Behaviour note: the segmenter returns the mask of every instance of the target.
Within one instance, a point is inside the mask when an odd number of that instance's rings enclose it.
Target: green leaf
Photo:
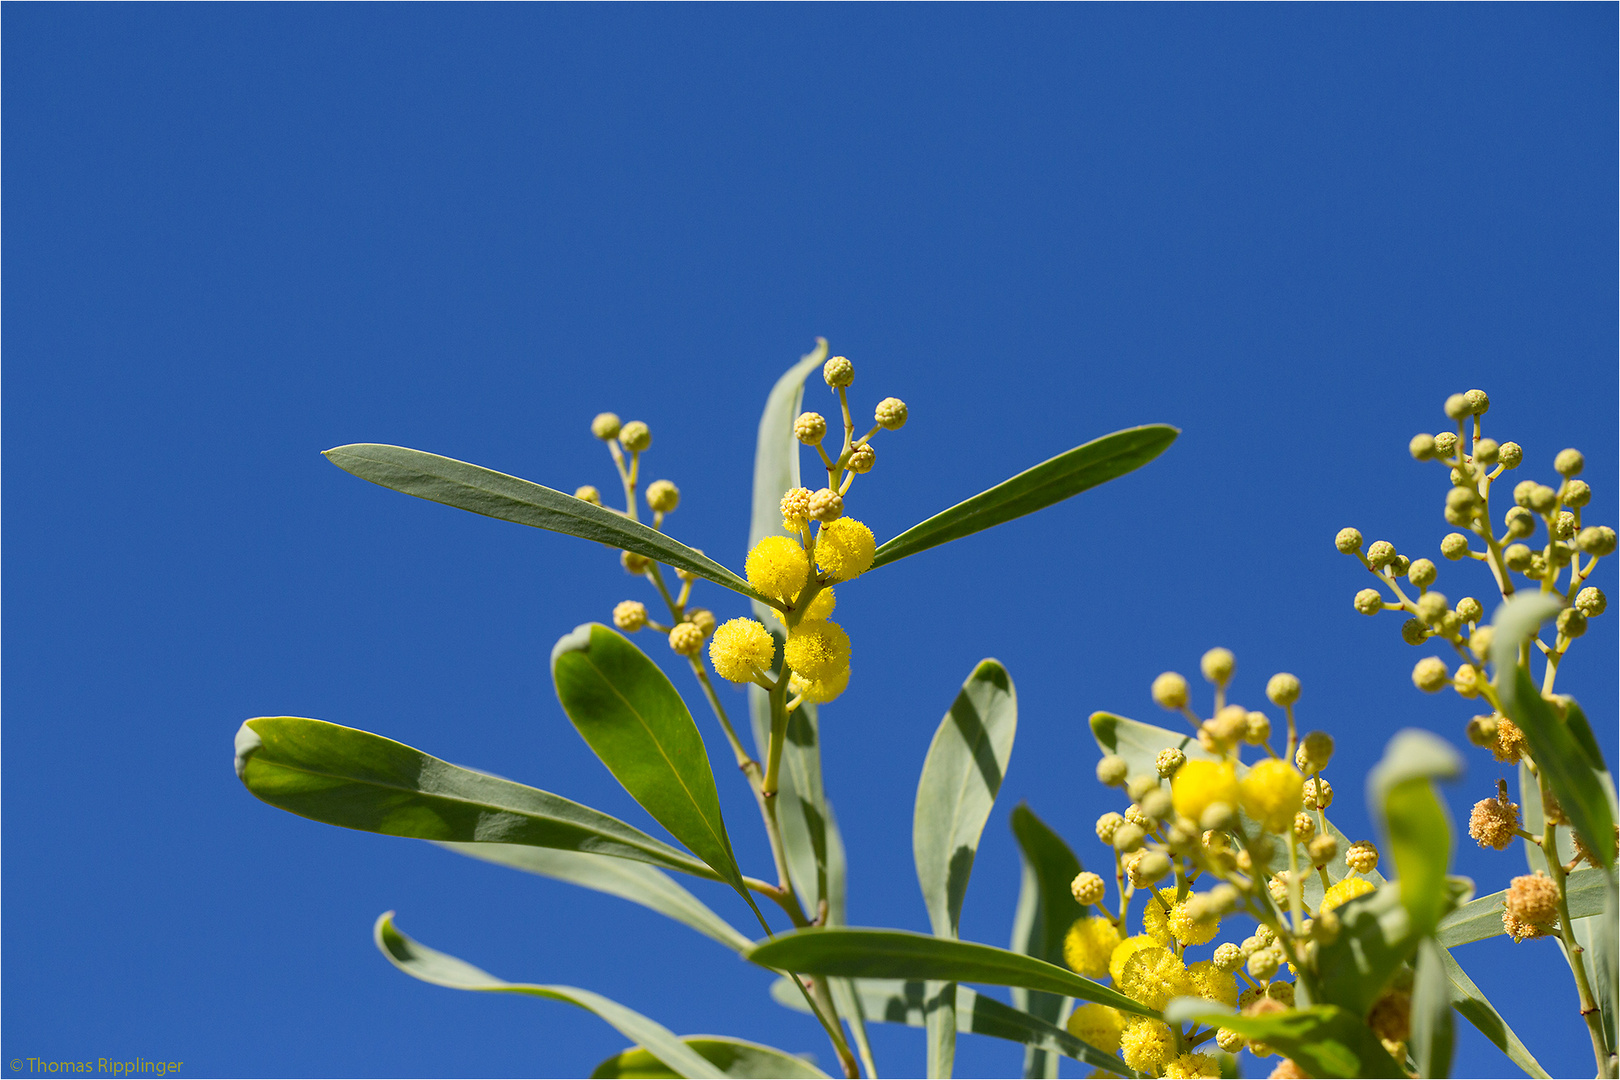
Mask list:
[[[555,850],[505,844],[452,842],[439,845],[464,855],[623,898],[664,915],[691,928],[739,953],[751,947],[753,942],[692,894],[663,872],[647,864],[583,852]]]
[[[1450,954],[1442,949],[1441,961],[1451,988],[1451,999],[1454,1008],[1531,1077],[1547,1078],[1548,1074]]]
[[[1172,1001],[1166,1010],[1166,1019],[1173,1023],[1196,1021],[1227,1028],[1256,1041],[1263,1041],[1297,1063],[1310,1075],[1324,1077],[1386,1078],[1407,1075],[1384,1048],[1377,1035],[1354,1013],[1330,1004],[1255,1016],[1236,1015],[1197,999],[1183,998]]]
[[[1502,917],[1507,891],[1503,890],[1474,900],[1458,908],[1441,920],[1436,935],[1440,944],[1448,948],[1490,938],[1504,933]],[[1602,913],[1605,894],[1605,876],[1602,871],[1588,868],[1576,871],[1568,876],[1566,888],[1572,918],[1579,919]]]
[[[1536,636],[1541,622],[1561,611],[1561,603],[1544,593],[1520,593],[1499,607],[1493,618],[1494,632],[1491,650],[1495,685],[1505,713],[1521,728],[1534,759],[1575,829],[1586,839],[1588,847],[1605,866],[1612,862],[1614,811],[1602,779],[1606,771],[1582,714],[1573,729],[1566,719],[1558,716],[1518,661],[1521,646]]]
[[[686,545],[618,513],[546,487],[496,471],[427,452],[384,444],[359,443],[337,447],[323,452],[330,461],[349,472],[385,488],[501,520],[580,537],[640,554],[676,569],[684,570],[755,600],[766,599],[733,572]]]
[[[800,485],[800,445],[793,431],[793,425],[801,410],[804,383],[809,373],[824,364],[828,349],[826,340],[818,337],[816,347],[781,376],[770,392],[758,426],[753,482],[752,512],[749,539],[750,551],[766,535],[791,535],[783,529],[779,503],[785,492]]]
[[[1357,898],[1338,908],[1343,930],[1332,943],[1319,946],[1319,991],[1324,1002],[1342,1007],[1364,1017],[1389,983],[1397,968],[1414,954],[1424,934],[1416,932],[1410,910],[1403,904],[1399,880],[1385,884],[1372,893]],[[1449,909],[1470,889],[1465,879],[1441,878],[1442,909]]]
[[[1011,826],[1022,855],[1022,878],[1011,945],[1012,950],[1057,964],[1062,962],[1062,943],[1068,927],[1092,910],[1076,902],[1069,886],[1082,868],[1080,862],[1068,845],[1022,802],[1011,813]],[[1066,1001],[1065,997],[1015,987],[1012,991],[1013,1006],[1055,1026],[1061,1019]],[[1056,1075],[1056,1058],[1044,1047],[1028,1046],[1025,1053],[1024,1077],[1053,1079]]]
[[[958,1032],[976,1034],[1020,1043],[1049,1056],[1064,1055],[1118,1075],[1137,1076],[1115,1055],[1107,1054],[1069,1034],[1065,1029],[964,986],[956,985],[955,1011]],[[862,979],[854,982],[866,1013],[872,1020],[918,1027],[925,1026],[927,984],[919,980]],[[801,995],[788,979],[782,978],[773,983],[770,994],[778,1003],[801,1012],[808,1012]]]
[[[1418,947],[1410,1017],[1411,1026],[1410,1053],[1418,1065],[1420,1077],[1448,1077],[1454,1048],[1454,1032],[1450,984],[1443,961],[1445,951],[1431,938],[1425,938]]]
[[[811,1080],[828,1076],[803,1059],[768,1046],[721,1036],[696,1035],[681,1037],[681,1041],[730,1078],[788,1078],[792,1080]],[[590,1073],[591,1080],[663,1080],[679,1076],[644,1048],[633,1047],[605,1060]]]
[[[941,544],[946,543],[1034,512],[1141,467],[1162,453],[1180,433],[1178,429],[1165,425],[1148,425],[1114,432],[1060,454],[921,522],[877,548],[873,569]]]
[[[1390,856],[1396,870],[1401,898],[1412,920],[1410,932],[1421,939],[1436,928],[1446,902],[1445,878],[1452,845],[1452,832],[1447,810],[1434,791],[1433,780],[1455,778],[1462,773],[1462,759],[1447,743],[1430,733],[1406,728],[1388,742],[1383,758],[1367,776],[1368,803],[1388,835]]]
[[[727,1075],[657,1022],[600,995],[574,987],[506,982],[464,961],[421,945],[395,928],[391,911],[378,918],[374,931],[374,941],[389,961],[406,974],[425,982],[454,989],[524,994],[566,1002],[594,1013],[632,1041],[644,1047],[677,1076],[723,1080]]]
[[[382,736],[317,720],[292,717],[262,717],[246,721],[236,735],[236,773],[251,793],[271,805],[320,822],[363,831],[435,841],[477,841],[613,855],[711,879],[717,874],[704,863],[608,815],[547,792],[451,764]]]
[[[705,745],[694,721],[681,698],[661,669],[624,636],[602,624],[584,624],[558,641],[551,653],[552,672],[561,706],[589,746],[638,803],[752,904],[729,842]]]
[[[809,928],[790,932],[756,945],[747,955],[748,960],[772,969],[857,978],[892,978],[966,982],[1013,986],[1062,994],[1115,1007],[1129,1013],[1157,1018],[1160,1014],[1107,987],[1046,962],[983,944],[948,940],[901,930],[847,928],[835,929]]]

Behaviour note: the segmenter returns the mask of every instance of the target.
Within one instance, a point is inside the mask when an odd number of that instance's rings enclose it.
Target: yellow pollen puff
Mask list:
[[[779,599],[788,600],[797,595],[805,586],[809,572],[808,558],[798,543],[788,537],[769,536],[762,539],[748,555],[745,562],[745,572],[750,585],[764,595]]]
[[[1189,760],[1176,771],[1172,784],[1173,806],[1178,815],[1198,822],[1212,803],[1220,802],[1236,808],[1239,794],[1235,771],[1231,763],[1199,760]]]
[[[1158,943],[1150,935],[1142,934],[1123,939],[1112,951],[1108,964],[1108,975],[1117,986],[1122,982],[1125,966],[1131,957],[1143,949],[1157,947]]]
[[[838,624],[823,620],[806,620],[789,631],[783,659],[791,669],[811,680],[831,679],[850,667],[850,642],[847,634]]]
[[[749,618],[734,618],[716,628],[710,644],[710,658],[716,671],[721,677],[733,682],[748,682],[754,679],[756,672],[769,670],[774,656],[774,641],[761,623]]]
[[[1174,1038],[1169,1028],[1161,1022],[1145,1018],[1139,1018],[1129,1021],[1121,1034],[1121,1049],[1123,1058],[1127,1066],[1136,1071],[1152,1074],[1175,1056]]]
[[[1097,1004],[1083,1004],[1076,1008],[1065,1023],[1065,1028],[1070,1034],[1107,1054],[1115,1053],[1120,1049],[1121,1036],[1125,1023],[1123,1015],[1114,1008]]]
[[[836,581],[845,581],[856,577],[870,569],[875,557],[876,548],[875,537],[867,526],[853,518],[841,517],[836,520],[823,523],[816,538],[815,551],[817,565]]]
[[[1331,911],[1356,898],[1375,891],[1375,885],[1365,878],[1350,876],[1343,879],[1326,890],[1320,905],[1319,912]]]
[[[1299,811],[1303,803],[1304,779],[1292,765],[1277,759],[1266,759],[1253,766],[1239,784],[1242,809],[1268,832],[1282,834],[1289,830],[1295,813]]]
[[[1239,995],[1236,971],[1221,971],[1213,960],[1204,960],[1188,965],[1189,977],[1197,995],[1208,1000],[1218,1001],[1229,1006],[1235,1006]]]
[[[1143,916],[1144,933],[1159,945],[1169,947],[1175,938],[1169,926],[1169,913],[1166,909],[1167,904],[1174,908],[1176,890],[1172,888],[1158,890],[1156,899],[1150,895],[1145,904]]]
[[[1173,906],[1168,917],[1169,930],[1176,940],[1185,946],[1202,945],[1214,939],[1219,929],[1219,916],[1207,916],[1203,918],[1194,918],[1188,903],[1184,901]]]
[[[804,616],[805,620],[826,620],[832,613],[836,604],[834,592],[830,587],[818,593],[805,610]]]
[[[850,669],[846,667],[829,678],[819,679],[807,679],[796,671],[789,679],[789,689],[793,694],[802,696],[807,701],[818,704],[825,704],[839,697],[847,688],[850,677]]]
[[[1140,949],[1126,962],[1119,988],[1129,996],[1152,1009],[1161,1010],[1171,998],[1187,995],[1193,989],[1187,969],[1181,959],[1168,949],[1159,947]]]
[[[1222,1075],[1219,1063],[1215,1057],[1207,1054],[1191,1052],[1185,1052],[1163,1066],[1162,1076],[1176,1080],[1194,1080],[1194,1078],[1218,1078]]]
[[[1089,978],[1099,978],[1108,972],[1110,954],[1120,944],[1119,933],[1111,920],[1103,917],[1082,917],[1073,923],[1066,934],[1063,946],[1064,962],[1074,971]]]

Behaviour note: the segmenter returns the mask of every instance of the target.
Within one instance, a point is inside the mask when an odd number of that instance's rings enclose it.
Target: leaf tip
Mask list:
[[[592,623],[585,623],[579,625],[572,631],[558,639],[551,652],[550,661],[553,670],[563,655],[572,652],[588,652],[593,631],[602,624]]]
[[[1011,680],[1004,666],[997,660],[993,658],[987,658],[980,661],[970,677],[970,681],[982,681],[989,682],[1004,691],[1011,691]]]
[[[263,744],[262,738],[251,726],[253,720],[243,722],[236,734],[234,742],[234,769],[239,780],[244,780],[245,770],[249,759]]]

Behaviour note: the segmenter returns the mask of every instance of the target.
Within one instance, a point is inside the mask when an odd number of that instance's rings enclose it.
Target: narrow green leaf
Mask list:
[[[1432,932],[1439,922],[1447,898],[1444,883],[1452,845],[1452,831],[1447,810],[1434,791],[1433,780],[1456,778],[1462,771],[1462,759],[1446,742],[1429,733],[1411,728],[1399,732],[1388,742],[1383,758],[1367,778],[1368,804],[1388,835],[1390,856],[1396,870],[1402,902],[1411,918],[1410,934],[1420,938]]]
[[[236,737],[236,773],[251,793],[271,805],[314,820],[357,830],[435,841],[477,841],[613,855],[711,879],[717,874],[704,863],[608,815],[554,794],[450,764],[382,736],[317,720],[292,717],[262,717],[245,721]]]
[[[1063,1028],[963,986],[957,985],[955,1014],[958,1032],[982,1035],[1023,1044],[1054,1058],[1062,1054],[1120,1076],[1137,1077],[1116,1055],[1107,1054],[1067,1033]],[[875,1021],[921,1027],[925,1025],[927,984],[919,980],[862,979],[854,982],[867,1015]],[[771,987],[771,995],[778,1003],[801,1012],[808,1012],[801,995],[788,979],[780,977]]]
[[[464,855],[623,898],[664,915],[691,928],[739,953],[751,947],[753,942],[668,875],[648,864],[582,852],[553,850],[507,844],[450,842],[439,845]]]
[[[954,1069],[955,1042],[958,1024],[956,1009],[956,996],[957,984],[953,982],[929,981],[925,983],[925,1075],[931,1080],[951,1077]]]
[[[1454,1044],[1454,1027],[1452,1014],[1451,985],[1444,966],[1445,951],[1431,938],[1426,938],[1419,944],[1412,995],[1410,1052],[1418,1065],[1420,1078],[1449,1077]]]
[[[1180,433],[1178,429],[1165,425],[1148,425],[1114,432],[1060,454],[919,523],[877,548],[873,569],[880,566],[1034,512],[1141,467],[1162,453]]]
[[[1022,880],[1011,945],[1012,950],[1057,964],[1062,963],[1062,943],[1068,927],[1091,910],[1089,906],[1082,906],[1074,899],[1070,885],[1082,866],[1068,844],[1021,802],[1011,813],[1011,827],[1020,848],[1022,860]],[[1055,1025],[1061,1021],[1066,1001],[1064,997],[1016,988],[1012,990],[1013,1006]],[[1025,1053],[1024,1076],[1028,1078],[1056,1078],[1056,1057],[1044,1047],[1028,1046]]]
[[[1565,718],[1558,717],[1518,660],[1520,647],[1537,634],[1541,622],[1561,611],[1562,604],[1545,593],[1519,593],[1500,606],[1493,617],[1494,633],[1491,650],[1495,686],[1506,714],[1522,729],[1531,754],[1575,829],[1585,837],[1588,846],[1605,867],[1612,862],[1614,811],[1602,778],[1607,773],[1600,755],[1592,757],[1583,742],[1595,747],[1583,714],[1577,724],[1582,733],[1578,738]]]
[[[750,551],[765,535],[790,535],[783,529],[779,503],[785,492],[800,485],[800,445],[793,431],[793,425],[801,410],[804,383],[809,374],[826,360],[828,349],[825,338],[818,338],[816,347],[781,376],[770,392],[759,422],[753,478],[753,491],[749,546]]]
[[[1344,927],[1333,943],[1320,946],[1319,987],[1322,1000],[1365,1016],[1402,963],[1412,958],[1423,935],[1415,930],[1413,916],[1403,903],[1399,881],[1393,881],[1336,909]],[[1450,908],[1471,889],[1464,879],[1441,879],[1442,911]]]
[[[723,1080],[727,1075],[657,1022],[601,995],[575,987],[506,982],[464,961],[421,945],[395,928],[391,911],[378,918],[373,935],[379,950],[400,970],[418,980],[453,989],[524,994],[570,1003],[597,1015],[627,1038],[645,1048],[677,1076]]]
[[[346,471],[385,488],[490,517],[591,540],[640,554],[666,565],[689,572],[755,600],[765,599],[735,573],[690,547],[618,513],[516,477],[424,451],[383,444],[360,443],[336,447],[323,453],[330,461]]]
[[[1256,1041],[1263,1041],[1297,1063],[1310,1075],[1328,1077],[1387,1078],[1407,1075],[1384,1048],[1377,1035],[1353,1012],[1329,1004],[1256,1016],[1236,1015],[1195,999],[1183,998],[1170,1002],[1165,1015],[1173,1023],[1193,1020],[1230,1029]]]
[[[1441,920],[1436,935],[1440,945],[1450,948],[1504,934],[1502,916],[1507,892],[1503,890],[1474,900],[1460,907]],[[1603,909],[1605,894],[1605,874],[1600,870],[1588,868],[1576,871],[1569,875],[1566,888],[1572,918],[1579,919],[1600,914]]]
[[[846,900],[847,858],[835,815],[830,804],[826,804],[827,873],[829,902],[827,926],[843,926],[847,923]],[[851,980],[835,978],[829,980],[830,990],[839,1015],[847,1021],[857,1054],[868,1077],[874,1080],[879,1076],[865,1023],[865,1012]]]
[[[602,624],[584,624],[559,640],[552,650],[551,665],[559,700],[573,724],[607,768],[644,809],[748,900],[748,894],[729,842],[706,749],[694,721],[681,698],[661,669],[624,636]]]
[[[772,969],[848,977],[949,981],[1015,986],[1061,994],[1112,1006],[1129,1013],[1157,1018],[1159,1014],[1116,991],[1044,961],[983,944],[942,939],[909,931],[853,928],[835,929],[810,928],[789,932],[755,946],[746,956],[753,962]]]
[[[1509,1057],[1511,1061],[1529,1076],[1546,1080],[1549,1075],[1449,953],[1442,950],[1441,961],[1451,988],[1452,1006]]]
[[[696,1035],[681,1037],[681,1041],[730,1078],[784,1078],[788,1080],[813,1080],[828,1076],[805,1060],[774,1048],[723,1036]],[[590,1074],[591,1080],[661,1080],[680,1076],[642,1047],[633,1047],[603,1061]]]

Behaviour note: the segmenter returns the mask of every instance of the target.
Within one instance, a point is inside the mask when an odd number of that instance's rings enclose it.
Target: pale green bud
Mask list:
[[[1565,637],[1573,639],[1585,634],[1587,627],[1587,618],[1578,608],[1567,608],[1559,613],[1556,620],[1557,631]]]
[[[627,572],[637,576],[645,574],[652,564],[652,560],[635,552],[621,551],[620,563]]]
[[[1258,980],[1264,981],[1272,978],[1280,968],[1281,962],[1274,952],[1268,948],[1255,951],[1248,959],[1247,968],[1249,974]]]
[[[1516,468],[1522,463],[1523,453],[1522,447],[1518,444],[1510,441],[1502,444],[1498,455],[1499,463],[1508,469]]]
[[[1546,575],[1546,563],[1543,555],[1538,552],[1532,555],[1529,565],[1524,572],[1526,577],[1534,581],[1541,581]]]
[[[1333,799],[1333,792],[1331,784],[1324,777],[1319,776],[1306,780],[1304,791],[1304,804],[1307,808],[1325,810],[1331,806]]]
[[[619,434],[621,425],[620,419],[615,413],[605,412],[597,415],[591,422],[591,431],[594,436],[604,441],[611,440]]]
[[[1409,441],[1409,452],[1413,458],[1420,461],[1432,459],[1435,455],[1435,440],[1433,436],[1428,434],[1418,434]]]
[[[1242,894],[1236,887],[1228,883],[1222,882],[1211,889],[1208,895],[1210,904],[1213,911],[1219,914],[1226,914],[1235,911],[1242,902]]]
[[[1160,777],[1167,778],[1172,777],[1174,773],[1186,760],[1186,755],[1181,749],[1172,747],[1159,751],[1155,759],[1155,767]]]
[[[1105,882],[1101,876],[1093,872],[1083,871],[1074,878],[1071,884],[1071,892],[1077,902],[1083,905],[1099,904],[1103,899],[1106,891]]]
[[[1388,569],[1391,574],[1396,577],[1400,577],[1404,576],[1409,572],[1410,562],[1408,556],[1397,554],[1389,565]]]
[[[640,421],[632,421],[623,425],[619,432],[620,441],[626,449],[637,453],[645,451],[649,448],[652,440],[649,426],[645,423]]]
[[[1113,845],[1118,852],[1125,853],[1130,853],[1140,848],[1145,839],[1146,833],[1140,826],[1127,821],[1115,830],[1113,836]]]
[[[1534,533],[1536,525],[1536,517],[1527,509],[1520,506],[1515,506],[1507,511],[1504,518],[1508,537],[1518,539],[1528,537]]]
[[[875,464],[875,451],[870,444],[861,444],[851,451],[847,464],[851,471],[858,474],[869,473]]]
[[[1507,547],[1502,554],[1504,564],[1511,570],[1522,572],[1529,568],[1533,557],[1533,552],[1528,546],[1521,543],[1515,543]]]
[[[1560,474],[1567,477],[1572,477],[1580,473],[1584,467],[1584,456],[1577,449],[1569,448],[1559,452],[1555,457],[1554,468]]]
[[[1271,729],[1270,719],[1263,713],[1256,711],[1252,711],[1247,714],[1244,741],[1252,745],[1263,745],[1269,740]]]
[[[1444,594],[1432,590],[1420,596],[1416,602],[1416,616],[1426,623],[1432,624],[1439,620],[1442,615],[1450,609],[1449,603]]]
[[[1368,549],[1366,555],[1369,563],[1376,569],[1381,569],[1389,565],[1396,557],[1397,553],[1394,545],[1385,540],[1375,541]]]
[[[1451,458],[1458,445],[1458,437],[1455,432],[1441,432],[1435,436],[1435,452],[1437,457],[1443,459]]]
[[[1473,414],[1472,408],[1466,395],[1460,393],[1451,395],[1447,398],[1444,404],[1444,411],[1448,418],[1455,420],[1461,420]]]
[[[1328,766],[1334,752],[1334,740],[1328,733],[1321,731],[1312,731],[1302,739],[1296,752],[1296,763],[1301,771],[1307,774],[1319,773]]]
[[[1139,802],[1147,793],[1159,788],[1158,777],[1140,774],[1130,778],[1126,786],[1127,793],[1133,801]]]
[[[1161,820],[1168,818],[1173,811],[1173,807],[1171,794],[1161,788],[1149,792],[1142,798],[1140,805],[1144,813],[1154,820]]]
[[[646,625],[648,616],[644,604],[637,601],[627,600],[617,604],[612,613],[612,621],[617,628],[628,633],[636,632]]]
[[[1201,671],[1207,681],[1219,686],[1224,686],[1230,679],[1235,668],[1235,658],[1232,652],[1224,648],[1219,647],[1208,650],[1203,656],[1200,663]]]
[[[897,398],[889,397],[879,402],[875,409],[874,417],[876,423],[888,430],[897,430],[904,426],[908,418],[908,410],[904,402]]]
[[[1289,673],[1278,673],[1269,680],[1266,689],[1267,698],[1274,704],[1280,706],[1290,705],[1297,701],[1301,692],[1300,679]]]
[[[1216,1032],[1215,1042],[1219,1049],[1229,1054],[1237,1054],[1248,1045],[1247,1037],[1236,1031],[1226,1028],[1219,1028]],[[1223,969],[1223,971],[1236,969]]]
[[[1412,681],[1417,688],[1428,693],[1437,692],[1448,684],[1450,680],[1449,670],[1444,661],[1437,657],[1425,657],[1415,665],[1412,675]]]
[[[1313,866],[1323,866],[1331,862],[1338,855],[1338,840],[1333,835],[1324,833],[1313,838],[1307,845],[1307,854],[1311,861]]]
[[[1465,597],[1457,603],[1455,610],[1460,620],[1466,623],[1477,623],[1482,619],[1484,614],[1481,602],[1475,598]]]
[[[1230,942],[1226,942],[1217,947],[1213,956],[1213,961],[1217,970],[1224,972],[1232,972],[1242,965],[1244,958],[1243,952],[1239,946]]]
[[[1455,611],[1445,611],[1441,615],[1435,624],[1435,629],[1440,635],[1449,639],[1456,636],[1462,628],[1463,621]]]
[[[1593,586],[1589,586],[1582,589],[1575,598],[1574,604],[1576,608],[1589,618],[1600,616],[1606,609],[1606,596],[1601,590]]]
[[[1577,480],[1568,480],[1564,486],[1563,503],[1568,506],[1578,508],[1586,506],[1590,502],[1591,491],[1590,487],[1585,481]]]
[[[1217,801],[1210,804],[1204,812],[1199,821],[1200,827],[1207,831],[1221,831],[1230,827],[1235,819],[1235,809],[1229,804],[1222,801]]]
[[[849,387],[853,381],[853,366],[847,357],[835,356],[826,361],[823,370],[824,380],[829,387],[836,389]]]
[[[1430,559],[1420,558],[1412,563],[1407,575],[1413,584],[1421,588],[1425,588],[1434,583],[1437,577],[1437,567]],[[1460,534],[1451,534],[1460,538]],[[1466,539],[1463,545],[1466,549]]]
[[[1377,589],[1369,588],[1358,591],[1354,598],[1353,605],[1356,611],[1365,615],[1375,615],[1383,610],[1384,601],[1382,595]]]
[[[1298,842],[1306,845],[1316,834],[1317,828],[1316,821],[1310,814],[1304,811],[1300,811],[1295,814],[1293,822],[1293,833]]]
[[[844,504],[841,495],[829,488],[822,488],[812,494],[809,501],[810,517],[818,521],[827,522],[836,520],[843,515]]]
[[[1164,672],[1154,679],[1151,689],[1151,696],[1156,703],[1167,709],[1178,710],[1187,704],[1189,691],[1186,679],[1180,674],[1173,672]]]
[[[1553,565],[1559,567],[1567,566],[1573,558],[1574,552],[1567,544],[1554,543],[1547,548]]]
[[[1362,534],[1356,529],[1347,527],[1339,531],[1335,538],[1336,549],[1342,554],[1351,554],[1360,550],[1363,542]]]
[[[1486,413],[1490,406],[1489,398],[1483,390],[1477,389],[1470,389],[1463,396],[1470,412],[1474,415],[1482,415]]]
[[[1468,538],[1463,533],[1451,532],[1441,541],[1440,548],[1442,555],[1449,560],[1455,561],[1466,557],[1470,550]]]
[[[1312,920],[1311,933],[1312,939],[1322,945],[1330,945],[1336,940],[1342,929],[1342,920],[1336,910],[1329,909],[1318,913]]]
[[[700,629],[690,622],[681,622],[672,628],[668,636],[668,642],[671,649],[679,655],[690,657],[698,654],[702,648],[704,636]]]
[[[1422,619],[1412,618],[1404,621],[1401,630],[1402,639],[1406,644],[1415,646],[1423,643],[1429,637],[1429,629]]]
[[[1165,877],[1172,869],[1169,857],[1161,851],[1145,851],[1136,856],[1132,869],[1133,882],[1141,886],[1149,885]]]
[[[601,505],[601,498],[599,490],[594,485],[582,485],[575,490],[574,497],[583,501],[599,506]]]
[[[677,486],[667,480],[655,480],[647,487],[646,498],[649,509],[666,514],[675,510],[679,504],[680,494]]]
[[[1464,513],[1472,510],[1479,502],[1478,492],[1470,487],[1453,487],[1446,495],[1446,508],[1457,513]]]
[[[1581,530],[1577,537],[1576,543],[1580,550],[1590,555],[1599,556],[1607,556],[1613,554],[1616,548],[1616,531],[1608,526],[1589,526]]]
[[[1116,755],[1107,755],[1098,762],[1096,769],[1097,780],[1107,786],[1116,787],[1124,784],[1128,776],[1129,766],[1123,757]]]
[[[1528,508],[1530,505],[1531,495],[1539,485],[1536,481],[1526,479],[1516,484],[1513,491],[1513,499],[1518,506]]]
[[[1119,828],[1126,824],[1123,815],[1115,812],[1108,812],[1099,817],[1095,826],[1095,831],[1099,841],[1105,844],[1112,845],[1116,833]]]
[[[1468,641],[1469,648],[1476,658],[1483,662],[1488,659],[1491,643],[1494,637],[1494,627],[1487,625],[1475,627],[1470,634]]]
[[[1500,446],[1494,439],[1483,438],[1475,442],[1473,456],[1475,461],[1484,465],[1490,465],[1496,462],[1500,453]]]
[[[1496,748],[1500,728],[1498,718],[1493,714],[1488,715],[1477,715],[1470,719],[1465,729],[1465,735],[1470,743],[1481,748]]]
[[[806,412],[799,414],[794,423],[794,435],[802,443],[808,445],[817,445],[824,439],[827,427],[825,418],[816,412]]]
[[[1537,484],[1529,494],[1529,507],[1537,513],[1545,514],[1551,512],[1557,504],[1558,498],[1556,490],[1546,485]]]
[[[1477,668],[1469,664],[1460,664],[1453,678],[1453,685],[1458,694],[1466,699],[1472,699],[1478,696],[1480,683],[1482,678]]]

